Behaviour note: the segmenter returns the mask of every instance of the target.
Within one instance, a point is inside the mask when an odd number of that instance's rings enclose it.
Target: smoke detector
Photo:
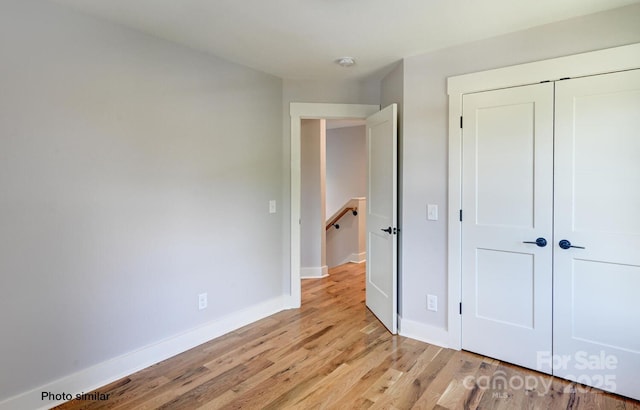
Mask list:
[[[337,64],[343,67],[350,67],[354,65],[355,65],[355,59],[352,57],[341,57],[334,61],[337,63]]]

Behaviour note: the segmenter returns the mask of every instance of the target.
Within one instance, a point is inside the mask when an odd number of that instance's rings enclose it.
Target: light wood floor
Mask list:
[[[640,409],[640,403],[477,355],[442,348],[399,336],[390,335],[364,305],[364,265],[348,264],[332,270],[328,278],[303,281],[303,308],[278,313],[101,388],[98,392],[111,395],[107,401],[73,401],[58,407],[62,409],[159,409],[280,409],[284,408],[391,409]]]

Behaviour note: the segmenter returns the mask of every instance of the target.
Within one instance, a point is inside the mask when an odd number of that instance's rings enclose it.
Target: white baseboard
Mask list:
[[[364,253],[352,253],[338,263],[334,265],[331,266],[333,267],[343,265],[349,263],[362,263],[366,262],[366,252],[362,252]]]
[[[399,333],[400,335],[442,347],[449,348],[449,332],[445,329],[417,322],[399,317],[400,326]]]
[[[65,401],[42,401],[42,392],[61,393],[70,393],[74,396],[79,393],[91,391],[171,357],[186,351],[203,343],[285,309],[285,301],[283,297],[278,297],[268,301],[252,306],[183,333],[90,367],[0,402],[0,410],[27,409],[47,409],[63,403]]]
[[[282,310],[289,309],[295,309],[300,308],[301,304],[301,301],[291,295],[284,295],[283,299],[284,303],[284,309]]]
[[[319,267],[301,267],[300,272],[302,279],[321,278],[328,276],[328,267],[327,265]]]
[[[352,253],[349,259],[349,262],[352,263],[362,263],[366,262],[366,252],[361,252],[363,253]]]

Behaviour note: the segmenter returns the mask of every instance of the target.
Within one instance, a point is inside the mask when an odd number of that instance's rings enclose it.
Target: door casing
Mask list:
[[[572,78],[640,68],[640,43],[630,45],[590,52],[503,68],[452,77],[448,78],[449,112],[449,159],[448,212],[448,319],[449,347],[460,350],[462,346],[461,315],[457,314],[461,301],[461,274],[461,242],[462,232],[459,217],[462,206],[462,99],[465,94],[550,81],[556,81],[568,77]]]

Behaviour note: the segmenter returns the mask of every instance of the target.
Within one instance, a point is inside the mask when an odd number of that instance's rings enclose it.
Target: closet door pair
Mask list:
[[[463,96],[462,277],[462,345],[464,349],[631,397],[640,398],[640,277],[640,70],[621,72],[470,94]]]

